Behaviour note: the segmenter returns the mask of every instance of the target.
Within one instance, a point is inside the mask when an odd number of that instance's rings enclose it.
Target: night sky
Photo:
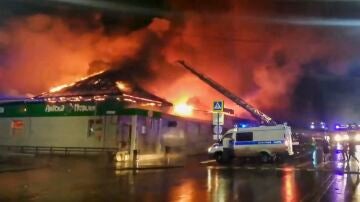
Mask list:
[[[322,120],[332,122],[360,122],[360,60],[353,56],[358,53],[345,53],[341,53],[332,53],[336,55],[346,55],[340,57],[346,64],[343,71],[339,73],[329,70],[329,66],[338,61],[326,56],[314,58],[300,63],[302,73],[298,75],[295,83],[290,94],[290,107],[286,111],[275,112],[270,109],[264,109],[276,119],[283,120],[292,119],[294,123],[301,124],[314,120]],[[0,5],[0,24],[6,24],[8,19],[42,13],[72,18],[74,16],[85,18],[96,12],[102,13],[102,21],[105,31],[109,35],[117,33],[120,28],[122,32],[131,31],[148,25],[154,17],[161,17],[181,22],[183,13],[190,11],[200,13],[205,10],[213,13],[215,17],[230,9],[232,4],[225,1],[201,1],[197,0],[189,1],[173,1],[170,5],[167,1],[157,0],[127,1],[96,1],[93,5],[80,0],[72,2],[67,0],[39,1],[12,0],[1,0]],[[327,35],[332,32],[330,40],[337,39],[341,42],[353,29],[356,34],[359,30],[358,26],[342,26],[339,19],[347,23],[360,19],[360,3],[348,1],[344,2],[328,1],[307,1],[303,2],[289,1],[248,1],[242,1],[241,6],[245,7],[249,14],[244,15],[244,19],[249,19],[257,23],[267,23],[271,27],[281,27],[281,29],[316,29],[317,33]],[[289,60],[286,53],[279,52],[279,54],[274,54],[274,61],[279,68]],[[324,19],[325,25],[314,23],[310,25],[296,20],[292,21],[286,19],[305,19],[313,18]],[[7,55],[0,49],[0,64]],[[253,88],[245,88],[243,92],[250,94]],[[252,43],[252,39],[242,38],[245,43]],[[345,40],[350,44],[355,37]],[[332,19],[338,19],[333,25]],[[258,39],[257,43],[262,43],[262,39]],[[350,51],[357,50],[349,46]],[[354,41],[354,46],[359,42]],[[0,93],[5,96],[6,92]]]

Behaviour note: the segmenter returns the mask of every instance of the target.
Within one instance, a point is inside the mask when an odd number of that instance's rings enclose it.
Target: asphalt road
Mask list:
[[[281,164],[268,164],[264,165],[253,163],[240,164],[236,162],[229,166],[223,166],[211,161],[207,161],[206,156],[189,157],[183,167],[168,169],[124,170],[116,170],[112,164],[100,157],[51,157],[42,157],[38,159],[43,163],[39,167],[15,172],[0,172],[0,201],[144,201],[267,201],[359,201],[359,169],[356,161],[352,161],[348,164],[338,159],[339,155],[335,155],[333,160],[325,163],[313,161],[309,158],[292,160]]]

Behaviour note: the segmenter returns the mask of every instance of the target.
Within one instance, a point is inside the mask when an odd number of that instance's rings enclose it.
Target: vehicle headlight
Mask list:
[[[335,135],[334,139],[337,143],[338,142],[342,140],[341,136],[337,134],[338,135]]]
[[[360,134],[357,134],[355,137],[355,141],[360,141]]]

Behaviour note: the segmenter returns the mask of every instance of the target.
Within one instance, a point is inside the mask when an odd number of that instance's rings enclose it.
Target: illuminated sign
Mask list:
[[[14,129],[20,129],[24,128],[24,122],[21,120],[12,120],[11,124],[11,128]]]
[[[75,104],[74,104],[69,104],[71,105],[46,105],[45,108],[45,112],[63,112],[67,111],[70,112],[70,111],[77,112],[91,112],[96,111],[96,106],[94,105]]]
[[[216,112],[223,112],[224,110],[224,101],[214,101],[213,104],[213,111]]]
[[[45,112],[64,112],[65,110],[65,105],[46,105],[45,110]]]
[[[96,106],[92,105],[84,105],[80,104],[76,104],[74,105],[73,106],[73,110],[76,112],[83,112],[94,111],[96,110]]]

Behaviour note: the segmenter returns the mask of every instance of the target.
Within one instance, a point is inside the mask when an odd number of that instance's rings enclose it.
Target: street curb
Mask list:
[[[337,174],[360,174],[360,172],[356,171],[344,171],[328,169],[307,168],[294,168],[276,167],[269,168],[269,167],[266,168],[262,167],[246,166],[240,167],[234,166],[236,167],[228,166],[208,166],[209,168],[217,170],[239,170],[258,171],[264,171],[273,172],[273,171],[277,172],[282,171],[287,171],[308,172],[321,172]]]
[[[312,151],[309,151],[301,155],[297,156],[296,155],[293,159],[295,160],[307,157],[312,155]]]
[[[44,168],[49,166],[34,166],[34,167],[18,168],[4,169],[0,169],[0,174],[8,172],[21,172],[31,170]]]
[[[160,169],[169,169],[182,168],[185,166],[180,165],[178,166],[157,166],[141,167],[129,167],[119,168],[115,168],[115,170],[145,170]]]

